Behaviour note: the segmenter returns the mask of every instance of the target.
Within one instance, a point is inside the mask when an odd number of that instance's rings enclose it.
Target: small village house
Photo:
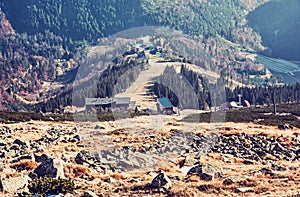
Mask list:
[[[130,98],[128,97],[118,97],[114,98],[86,98],[85,101],[86,112],[90,111],[93,108],[97,108],[99,112],[100,111],[104,111],[121,110],[130,110],[130,108],[134,108],[135,103],[130,101]]]
[[[174,109],[173,111],[174,106],[172,104],[169,99],[164,97],[165,98],[158,98],[157,101],[157,110],[159,113],[166,114],[170,114],[174,113]]]

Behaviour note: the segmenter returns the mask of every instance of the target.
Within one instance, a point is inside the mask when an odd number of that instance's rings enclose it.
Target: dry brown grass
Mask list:
[[[286,136],[284,137],[279,137],[278,136],[277,141],[283,145],[285,145],[289,146],[293,145],[292,140],[293,139],[292,136]]]
[[[180,171],[177,165],[172,163],[160,163],[162,164],[158,164],[157,167],[158,169],[168,173],[180,173]]]
[[[104,180],[108,178],[112,178],[116,180],[124,180],[128,179],[128,176],[125,175],[120,173],[112,173],[112,174],[100,176],[101,179]]]
[[[217,178],[212,181],[206,181],[200,180],[199,176],[191,176],[185,179],[179,168],[185,157],[181,157],[178,155],[168,157],[169,161],[163,161],[153,169],[143,169],[132,172],[107,172],[107,174],[96,172],[83,165],[71,164],[77,153],[84,147],[77,144],[67,143],[48,146],[44,151],[48,156],[60,158],[64,155],[70,163],[67,163],[64,168],[66,177],[74,179],[77,185],[82,185],[78,191],[82,193],[87,190],[95,191],[96,194],[102,194],[106,196],[196,196],[281,196],[293,191],[300,191],[300,162],[280,160],[271,155],[267,155],[264,159],[273,160],[278,164],[288,167],[291,170],[283,171],[274,171],[275,175],[271,176],[258,173],[253,176],[248,176],[250,172],[257,171],[264,167],[270,168],[271,164],[263,164],[254,161],[253,165],[246,165],[243,163],[244,159],[227,157],[218,153],[211,153],[199,159],[200,164],[208,163],[223,168],[224,178]],[[276,127],[270,127],[257,125],[250,123],[250,125],[239,123],[225,123],[222,127],[224,133],[233,134],[241,133],[266,135],[269,137],[275,137],[283,144],[293,143],[293,137],[300,136],[300,131],[296,129],[292,130],[280,130]],[[151,132],[151,135],[146,135],[139,138],[132,136],[120,132],[116,126],[114,129],[114,134],[110,135],[121,140],[117,145],[133,145],[139,148],[145,143],[154,144],[158,139],[167,138],[173,132],[169,130],[176,124],[172,121],[167,128]],[[21,140],[26,141],[30,133],[36,136],[40,136],[46,133],[47,129],[52,127],[65,128],[75,125],[72,123],[57,123],[33,122],[35,125],[26,125],[22,123],[21,127],[26,129],[23,131],[17,131],[18,136]],[[158,170],[164,170],[171,180],[172,186],[168,192],[163,192],[153,191],[145,189],[145,185],[149,184],[156,175]],[[15,164],[7,165],[10,169],[1,174],[2,178],[10,178],[24,175],[24,172],[16,172],[16,168],[29,168],[34,169],[34,164],[24,160]],[[196,132],[202,135],[212,132],[209,124],[200,123]],[[223,179],[232,176],[238,176],[245,177],[244,180],[227,185],[223,184]],[[237,193],[236,189],[247,186],[253,188],[253,192]],[[137,127],[138,130],[145,131],[144,127]],[[112,183],[106,182],[109,178],[113,178]],[[181,127],[183,128],[188,127],[189,123]],[[104,122],[103,124],[107,129],[108,127]],[[19,128],[20,124],[14,127]],[[25,133],[27,135],[20,135]],[[12,141],[13,139],[7,139]]]
[[[6,173],[5,176],[6,179],[18,177],[22,176],[22,174],[18,173]]]
[[[86,176],[89,176],[90,175],[90,171],[87,167],[83,165],[73,164],[68,164],[64,166],[64,170],[66,177],[71,178],[82,178]]]
[[[197,175],[192,175],[185,179],[186,182],[195,183],[201,182],[201,180],[199,176]]]
[[[17,163],[11,164],[10,167],[18,171],[22,171],[24,170],[29,171],[35,169],[37,166],[38,165],[37,162],[30,160],[22,160]]]
[[[300,136],[300,132],[295,132],[292,134],[296,136],[296,137]]]

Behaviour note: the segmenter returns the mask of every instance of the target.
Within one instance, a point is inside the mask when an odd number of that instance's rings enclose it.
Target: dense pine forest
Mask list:
[[[220,78],[217,84],[210,84],[204,77],[197,73],[186,68],[183,63],[181,71],[178,75],[172,67],[168,67],[158,79],[153,88],[154,93],[160,97],[168,97],[176,107],[184,108],[190,108],[194,109],[196,108],[203,110],[208,110],[215,106],[220,106],[223,102],[239,101],[238,94],[242,95],[242,99],[249,101],[251,105],[264,105],[283,104],[300,103],[300,84],[276,86],[254,87],[237,87],[233,89],[228,87],[227,83],[224,79]],[[187,79],[187,83],[182,79]],[[194,93],[197,96],[193,96]],[[199,103],[196,106],[195,103]]]
[[[300,50],[300,36],[299,38],[300,30],[300,2],[297,0],[288,0],[284,1],[272,1],[268,3],[263,5],[254,11],[250,13],[247,17],[251,26],[258,31],[259,31],[263,39],[263,44],[271,49],[270,53],[273,57],[277,57],[285,59],[294,60],[300,60],[299,52]]]
[[[178,1],[172,1],[134,0],[129,3],[125,0],[106,0],[102,1],[88,0],[72,0],[36,1],[30,0],[26,1],[18,0],[16,1],[3,1],[1,6],[5,13],[17,32],[30,34],[43,33],[48,30],[60,36],[66,37],[77,40],[97,41],[98,38],[116,33],[125,29],[146,25],[165,25],[185,32],[189,34],[202,34],[206,36],[220,34],[229,37],[233,31],[241,26],[239,23],[243,16],[243,8],[244,4],[253,4],[252,1],[245,3],[244,1],[232,0],[226,1],[222,0],[204,1],[188,1],[184,0]],[[21,13],[17,15],[13,13]]]

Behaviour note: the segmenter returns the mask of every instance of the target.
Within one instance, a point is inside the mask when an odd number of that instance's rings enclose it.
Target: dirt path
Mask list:
[[[149,59],[149,64],[148,68],[144,71],[141,72],[136,80],[125,92],[117,94],[116,97],[130,97],[132,101],[136,101],[136,105],[140,105],[142,109],[143,108],[147,108],[156,109],[156,106],[154,101],[152,97],[147,95],[147,87],[152,86],[153,84],[153,79],[158,76],[162,74],[167,65],[168,64],[162,63],[156,63],[157,59]]]

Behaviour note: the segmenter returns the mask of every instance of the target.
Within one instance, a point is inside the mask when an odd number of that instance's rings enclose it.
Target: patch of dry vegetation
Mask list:
[[[30,160],[22,160],[17,163],[11,164],[10,167],[18,171],[22,171],[24,170],[29,171],[35,169],[37,166],[38,165],[37,162]]]
[[[64,167],[64,172],[67,178],[85,178],[91,175],[90,171],[87,167],[83,165],[73,164],[66,164]]]

